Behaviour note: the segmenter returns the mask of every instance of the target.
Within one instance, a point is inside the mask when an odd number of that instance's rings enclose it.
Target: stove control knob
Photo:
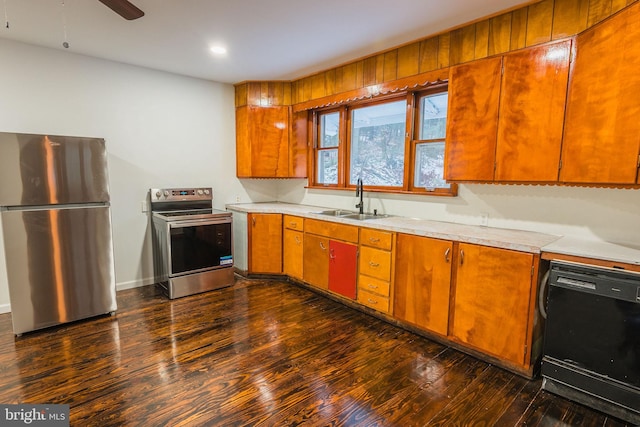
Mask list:
[[[161,197],[161,193],[160,191],[156,191],[155,196],[157,197],[155,198],[159,198]]]
[[[202,189],[198,189],[197,192],[198,195],[202,195],[203,194],[203,190]]]
[[[209,189],[205,189],[204,192],[205,195],[209,195],[210,193]]]
[[[169,191],[167,190],[164,191],[164,196],[167,197],[169,197]]]

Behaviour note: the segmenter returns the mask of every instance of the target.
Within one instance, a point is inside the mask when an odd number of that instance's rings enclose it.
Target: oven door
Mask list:
[[[233,266],[232,245],[232,221],[230,216],[221,218],[193,221],[178,221],[169,223],[169,277],[173,277],[208,270]]]

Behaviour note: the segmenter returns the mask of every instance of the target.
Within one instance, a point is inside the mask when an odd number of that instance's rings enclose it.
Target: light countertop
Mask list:
[[[278,213],[294,215],[308,218],[332,221],[352,225],[447,240],[451,240],[525,252],[534,253],[540,253],[543,247],[557,240],[560,236],[535,232],[468,225],[398,216],[376,219],[358,220],[324,215],[317,213],[332,208],[272,202],[274,203],[267,203],[230,204],[225,207],[231,211],[250,213]]]

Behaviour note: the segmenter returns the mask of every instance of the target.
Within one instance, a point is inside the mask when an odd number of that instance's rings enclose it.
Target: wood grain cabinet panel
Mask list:
[[[304,233],[300,231],[285,228],[283,231],[283,270],[286,275],[299,280],[303,280],[303,267]]]
[[[638,166],[640,150],[640,71],[640,1],[610,18],[578,35],[576,39],[576,53],[569,88],[566,113],[560,177],[561,181],[569,183],[590,183],[633,184],[638,183]]]
[[[453,242],[411,235],[399,234],[397,238],[396,249],[396,263],[394,305],[393,315],[397,318],[433,332],[446,336],[448,331],[449,307],[453,249]]]
[[[281,106],[262,107],[258,106],[243,106],[236,108],[236,146],[237,176],[241,178],[253,177],[268,178],[278,178],[287,177],[289,173],[289,133],[288,129],[289,107]]]
[[[391,253],[388,251],[381,250],[364,246],[361,246],[360,253],[359,272],[368,276],[387,281],[391,281]]]
[[[453,181],[492,181],[494,174],[494,163],[497,134],[502,57],[493,57],[451,67],[449,82],[449,100],[446,135],[444,178]]]
[[[304,282],[322,289],[328,290],[329,272],[329,238],[312,234],[305,233],[304,237],[303,274]]]
[[[533,268],[533,254],[470,244],[460,243],[456,269],[455,298],[453,313],[452,338],[483,352],[524,367],[527,358],[527,352],[531,352],[528,334]]]
[[[249,268],[249,273],[260,274],[282,274],[282,214],[269,214],[249,213],[248,218],[249,230],[248,234],[249,246],[248,254]]]
[[[495,181],[531,182],[554,182],[558,180],[563,127],[571,46],[570,39],[556,43],[551,43],[523,50],[504,56],[502,84],[499,113]]]

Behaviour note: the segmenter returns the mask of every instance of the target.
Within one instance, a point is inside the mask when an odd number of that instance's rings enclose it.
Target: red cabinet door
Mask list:
[[[357,255],[357,245],[330,240],[329,245],[329,290],[352,299],[356,299]]]

